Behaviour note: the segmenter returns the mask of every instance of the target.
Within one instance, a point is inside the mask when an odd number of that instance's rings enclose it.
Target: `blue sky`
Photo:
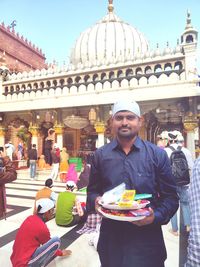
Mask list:
[[[18,0],[0,0],[0,23],[4,22],[8,26],[13,20],[17,20],[16,32],[18,32],[41,49],[45,53],[48,63],[52,62],[54,59],[60,64],[68,60],[72,48],[80,33],[89,27],[93,25],[107,13],[108,0]],[[200,0],[145,0],[114,0],[115,13],[122,19],[135,27],[144,34],[149,42],[153,50],[158,42],[162,49],[166,46],[168,40],[171,47],[175,47],[177,40],[181,35],[184,30],[186,22],[186,18],[187,8],[191,12],[192,24],[196,30],[200,31]]]

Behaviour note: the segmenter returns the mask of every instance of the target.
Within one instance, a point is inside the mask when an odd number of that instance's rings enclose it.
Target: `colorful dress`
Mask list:
[[[60,154],[60,172],[62,173],[64,173],[62,172],[67,173],[68,169],[69,169],[69,165],[68,162],[69,156],[67,152],[66,153],[66,148],[63,148]]]
[[[75,166],[75,164],[70,164],[69,167],[68,174],[67,172],[66,178],[66,182],[69,181],[74,181],[76,185],[78,180],[78,175],[75,169],[76,164]]]

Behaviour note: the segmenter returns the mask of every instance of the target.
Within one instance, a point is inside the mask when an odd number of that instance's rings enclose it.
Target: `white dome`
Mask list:
[[[113,13],[113,6],[109,4],[108,10],[109,10],[108,14],[104,18],[98,22],[93,26],[84,31],[77,40],[71,54],[71,58],[70,59],[71,63],[75,65],[79,63],[86,64],[84,63],[90,62],[92,65],[101,63],[110,62],[110,63],[122,58],[126,59],[135,57],[137,53],[141,54],[145,54],[148,50],[148,43],[144,36],[138,30],[127,23],[123,22],[120,18]]]

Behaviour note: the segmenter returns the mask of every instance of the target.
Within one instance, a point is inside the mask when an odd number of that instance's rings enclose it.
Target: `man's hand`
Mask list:
[[[5,157],[6,155],[6,153],[2,151],[0,151],[0,157]]]
[[[150,215],[146,216],[144,219],[137,221],[130,222],[133,224],[138,226],[142,226],[150,224],[154,221],[154,212],[152,208],[150,208],[149,207]]]
[[[62,257],[66,257],[71,255],[72,253],[72,251],[70,250],[63,249],[62,252],[63,253]]]
[[[6,157],[3,157],[4,166],[5,166],[9,163],[11,163],[11,161],[9,157],[8,156],[4,156]]]
[[[98,196],[95,200],[95,208],[96,212],[100,214],[98,211],[98,209],[100,206],[100,204],[99,203],[102,197],[100,196]]]

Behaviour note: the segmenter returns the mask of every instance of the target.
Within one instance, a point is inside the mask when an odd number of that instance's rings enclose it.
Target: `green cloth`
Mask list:
[[[72,222],[73,218],[72,211],[75,204],[76,195],[75,194],[71,192],[66,191],[64,192],[59,193],[57,201],[56,210],[56,217],[55,215],[56,224],[59,225],[66,226]]]
[[[80,192],[87,193],[87,187],[85,187],[78,190]]]
[[[81,172],[82,168],[82,158],[75,157],[73,158],[69,158],[69,164],[75,164],[75,168],[77,172]]]

